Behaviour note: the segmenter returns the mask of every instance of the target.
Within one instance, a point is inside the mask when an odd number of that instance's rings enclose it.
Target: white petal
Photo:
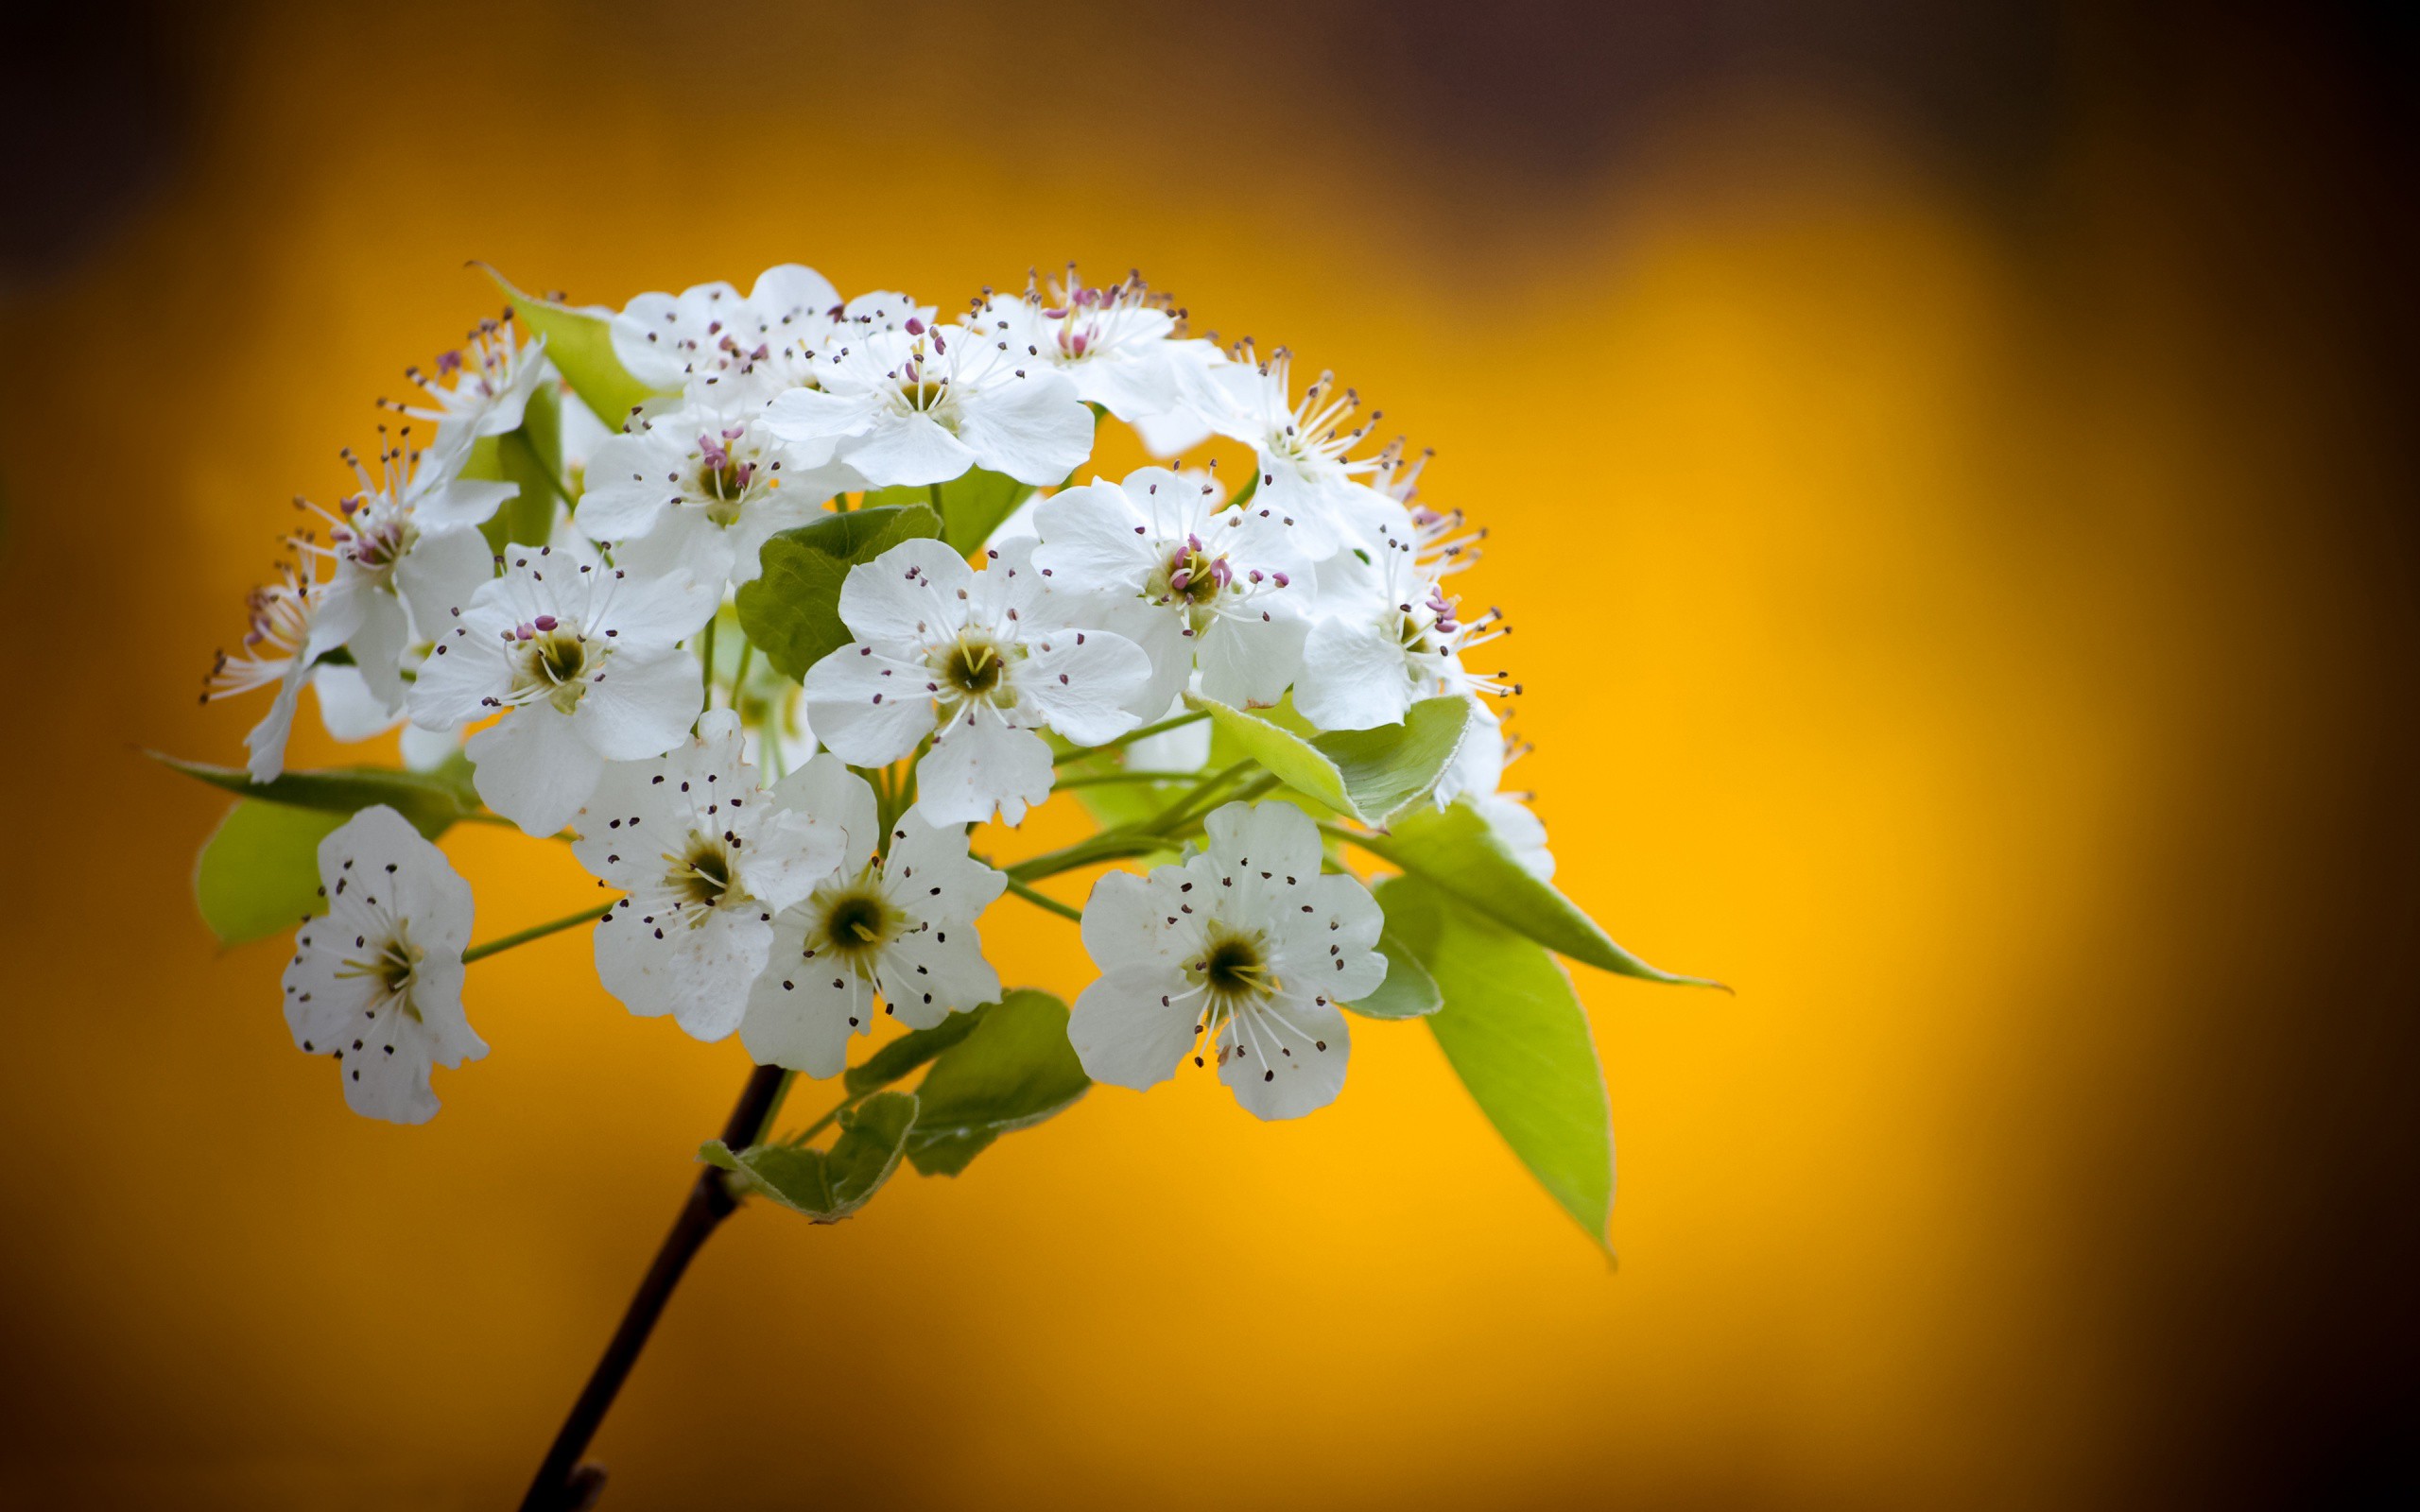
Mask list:
[[[1295,683],[1295,707],[1320,729],[1332,730],[1367,729],[1402,722],[1409,706],[1411,692],[1401,644],[1369,620],[1326,620],[1314,627],[1307,637],[1302,672]]]
[[[958,438],[986,468],[1035,486],[1054,485],[1068,477],[1093,451],[1095,417],[1077,395],[1071,384],[1054,372],[1035,370],[1024,379],[1012,379],[967,399]]]
[[[878,766],[908,755],[934,727],[935,717],[927,668],[875,653],[870,645],[853,644],[831,653],[810,667],[802,688],[814,730],[829,749],[852,765]]]
[[[1103,972],[1181,974],[1181,963],[1193,936],[1180,931],[1174,920],[1184,917],[1179,909],[1201,886],[1185,887],[1193,880],[1183,867],[1166,866],[1155,868],[1148,878],[1121,870],[1106,872],[1095,885],[1083,909],[1080,936],[1088,954]]]
[[[966,926],[971,938],[973,921],[1006,891],[1005,874],[971,857],[962,825],[935,824],[920,804],[904,814],[894,826],[891,846],[884,864],[885,891],[913,918],[950,928]]]
[[[1236,707],[1275,705],[1300,675],[1304,666],[1308,625],[1296,617],[1272,615],[1266,620],[1238,615],[1220,617],[1192,642],[1201,670],[1202,696]]]
[[[802,957],[805,910],[794,909],[777,918],[777,935],[767,967],[752,987],[739,1033],[750,1056],[760,1064],[777,1064],[819,1077],[836,1076],[845,1068],[849,1037],[870,1032],[873,993],[866,983],[847,969]]]
[[[1035,531],[1042,543],[1034,549],[1032,559],[1037,570],[1046,572],[1053,590],[1075,592],[1095,590],[1139,593],[1157,563],[1148,524],[1138,516],[1122,488],[1098,479],[1092,484],[1065,490],[1038,505],[1033,515]]]
[[[366,741],[393,728],[400,716],[371,693],[358,668],[323,663],[314,669],[310,679],[318,699],[322,724],[334,739],[348,743]]]
[[[702,706],[701,668],[697,659],[684,650],[647,654],[619,649],[609,656],[582,693],[572,720],[581,736],[607,759],[622,761],[641,760],[666,752],[683,739]]]
[[[1210,853],[1223,870],[1313,878],[1321,874],[1322,855],[1319,833],[1312,820],[1302,810],[1289,803],[1272,800],[1256,803],[1228,802],[1204,818]]]
[[[458,526],[475,527],[487,522],[503,504],[518,496],[520,485],[510,482],[458,478],[417,495],[412,501],[413,514],[426,526]]]
[[[1152,684],[1152,662],[1140,646],[1113,631],[1061,629],[1036,644],[1026,662],[1015,668],[1015,685],[1023,700],[1030,703],[1044,720],[1073,744],[1088,747],[1103,744],[1136,727],[1140,720],[1130,706]]]
[[[1087,1074],[1096,1080],[1143,1091],[1170,1076],[1193,1042],[1197,1022],[1191,1004],[1175,996],[1186,987],[1182,972],[1127,968],[1103,975],[1082,990],[1070,1012],[1069,1040]]]
[[[475,528],[424,531],[395,570],[396,586],[412,612],[415,631],[422,640],[434,640],[451,629],[451,610],[467,604],[479,587],[494,576],[493,556],[486,541]]]
[[[1333,1102],[1342,1088],[1350,1048],[1349,1032],[1343,1015],[1333,1004],[1283,999],[1263,1007],[1244,1009],[1221,1029],[1222,1060],[1218,1074],[1245,1108],[1266,1121],[1299,1117]]]
[[[977,575],[956,551],[938,540],[919,538],[900,542],[872,561],[854,566],[844,580],[838,607],[842,621],[859,642],[873,644],[892,655],[908,654],[907,648],[946,638],[965,623],[962,595],[974,590]]]
[[[534,836],[549,836],[563,829],[594,791],[605,760],[577,732],[572,720],[547,705],[536,705],[510,712],[498,723],[472,736],[464,748],[475,765],[474,785],[484,802]]]
[[[966,1011],[1001,998],[1001,983],[996,971],[983,956],[978,934],[971,923],[960,925],[935,925],[927,931],[902,936],[882,952],[878,971],[884,1000],[891,1014],[912,1029],[932,1028],[953,1012]]]
[[[1033,730],[1010,727],[995,710],[980,706],[942,732],[918,766],[920,805],[928,818],[939,823],[978,823],[990,820],[996,807],[1002,822],[1013,826],[1020,823],[1028,808],[1046,800],[1053,782],[1052,752],[1046,741]]]
[[[614,541],[645,535],[654,527],[665,511],[677,503],[681,492],[677,474],[683,459],[648,433],[614,436],[601,444],[590,460],[584,474],[585,486],[574,516],[580,530],[595,540]]]
[[[837,455],[874,487],[919,487],[954,480],[977,462],[977,454],[924,413],[895,414],[877,414],[861,438],[844,445]]]
[[[719,1040],[740,1026],[754,981],[766,966],[775,932],[755,908],[710,909],[701,923],[670,912],[646,915],[640,905],[625,901],[595,931],[596,964],[603,985],[633,1013],[650,1018],[669,1013],[685,1032],[704,1041]]]
[[[427,729],[452,730],[483,718],[493,712],[484,700],[503,695],[510,686],[511,670],[509,656],[500,640],[464,626],[441,635],[423,662],[406,701],[412,721]]]
[[[873,790],[866,781],[848,769],[842,759],[829,752],[819,753],[792,772],[770,791],[774,801],[785,807],[799,810],[838,826],[847,839],[843,860],[837,865],[852,872],[873,855],[877,848],[876,805]]]

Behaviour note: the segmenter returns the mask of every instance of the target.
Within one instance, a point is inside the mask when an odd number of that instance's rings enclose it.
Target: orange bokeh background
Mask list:
[[[2363,105],[2358,48],[2320,25],[2024,13],[2048,51],[2024,146],[1992,150],[1790,43],[1638,94],[1585,154],[1541,149],[1520,74],[1426,98],[1426,34],[1386,10],[713,5],[248,9],[173,22],[192,95],[163,176],[106,234],[7,290],[0,442],[12,852],[3,887],[0,1501],[22,1505],[490,1507],[516,1498],[744,1074],[742,1053],[622,1012],[568,935],[476,967],[467,1003],[492,1056],[438,1080],[442,1115],[408,1130],[350,1117],[327,1064],[294,1053],[277,1010],[278,943],[216,952],[186,897],[188,862],[223,805],[134,747],[230,761],[257,710],[192,700],[300,492],[334,498],[382,395],[496,302],[467,259],[596,301],[805,260],[847,290],[900,286],[944,304],[1068,258],[1105,277],[1137,266],[1210,328],[1333,367],[1436,458],[1426,483],[1493,531],[1469,593],[1512,612],[1524,763],[1573,897],[1651,960],[1736,983],[1736,1000],[1581,973],[1616,1110],[1617,1274],[1519,1170],[1417,1025],[1364,1025],[1340,1103],[1299,1125],[1258,1125],[1201,1075],[1143,1096],[1107,1089],[946,1180],[904,1176],[856,1221],[823,1229],[752,1208],[707,1247],[599,1439],[608,1506],[2221,1505],[2361,1475],[2409,1418],[2410,1307],[2382,1294],[2408,1264],[2414,706],[2408,369],[2408,191]],[[445,846],[478,888],[482,937],[575,907],[588,884],[560,848],[467,829]],[[985,924],[1004,977],[1072,994],[1086,976],[1071,926],[1006,900]],[[306,713],[297,759],[336,758]]]

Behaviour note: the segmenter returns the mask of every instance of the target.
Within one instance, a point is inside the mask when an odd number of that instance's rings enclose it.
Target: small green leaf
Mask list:
[[[1663,971],[1626,951],[1557,889],[1528,872],[1475,809],[1459,801],[1442,811],[1427,806],[1404,816],[1386,833],[1355,837],[1354,843],[1508,926],[1563,954],[1606,971],[1657,983],[1727,988],[1720,982]]]
[[[658,395],[628,373],[614,352],[610,332],[610,312],[577,308],[524,294],[491,266],[485,271],[507,293],[518,320],[529,334],[546,338],[546,355],[582,401],[612,430],[619,430],[632,409]]]
[[[938,537],[942,523],[927,507],[913,504],[833,513],[809,524],[777,533],[762,547],[762,575],[737,591],[736,601],[740,622],[751,641],[777,671],[796,680],[824,656],[850,643],[851,635],[838,614],[840,593],[851,566],[873,559],[907,539]]]
[[[1387,974],[1379,988],[1358,1002],[1341,1005],[1352,1011],[1372,1019],[1397,1020],[1426,1016],[1437,1011],[1443,1003],[1438,985],[1409,948],[1391,931],[1381,936],[1377,948],[1387,962]]]
[[[999,1135],[1042,1122],[1080,1099],[1091,1085],[1067,1039],[1068,1009],[1056,998],[1033,989],[1009,991],[960,1043],[942,1053],[917,1090],[923,1111],[908,1142],[908,1156],[922,1175],[957,1175]]]
[[[918,1099],[912,1094],[882,1091],[840,1117],[841,1134],[828,1152],[799,1145],[755,1145],[734,1154],[721,1141],[708,1141],[699,1151],[700,1160],[738,1176],[744,1188],[821,1223],[838,1222],[864,1205],[895,1170],[918,1110]]]
[[[847,1070],[843,1077],[844,1091],[852,1095],[873,1091],[901,1079],[965,1039],[992,1007],[988,1004],[968,1011],[952,1013],[933,1028],[912,1031],[885,1044],[859,1066]]]
[[[1372,825],[1381,824],[1430,790],[1454,757],[1468,721],[1469,702],[1460,697],[1438,697],[1414,703],[1403,723],[1366,730],[1303,734],[1277,722],[1285,712],[1249,713],[1190,695],[1187,704],[1209,713],[1218,730],[1296,791],[1336,812]]]
[[[347,820],[347,813],[291,807],[270,802],[243,801],[231,808],[199,853],[194,875],[195,897],[200,916],[222,945],[232,946],[272,936],[292,928],[303,918],[324,912],[327,903],[320,894],[316,848],[324,837]]]
[[[467,761],[426,772],[364,766],[285,772],[267,783],[253,783],[245,770],[188,761],[150,752],[162,764],[251,801],[335,813],[340,817],[377,804],[391,806],[429,838],[435,838],[452,825],[480,811],[479,801],[471,787]]]
[[[1480,1108],[1540,1183],[1600,1246],[1605,1246],[1614,1182],[1610,1109],[1602,1074],[1587,1022],[1565,972],[1546,950],[1416,880],[1395,877],[1377,890],[1392,929],[1413,945],[1442,991],[1444,1006],[1426,1021]]]

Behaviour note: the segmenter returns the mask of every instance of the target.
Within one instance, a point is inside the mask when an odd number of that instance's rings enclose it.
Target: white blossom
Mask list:
[[[1475,671],[1462,664],[1463,654],[1509,633],[1493,609],[1471,622],[1461,618],[1458,599],[1447,596],[1437,579],[1421,571],[1412,541],[1394,539],[1381,542],[1365,568],[1350,555],[1321,565],[1322,616],[1310,629],[1294,697],[1296,709],[1322,730],[1357,730],[1399,723],[1414,701],[1451,694],[1508,696],[1519,690],[1499,671]]]
[[[237,653],[219,651],[205,683],[204,703],[275,686],[270,709],[247,734],[248,772],[251,782],[267,783],[280,775],[301,692],[320,659],[342,643],[339,636],[319,623],[326,585],[301,561],[280,565],[278,580],[252,590],[247,596],[247,630]]]
[[[551,379],[554,371],[544,356],[544,337],[516,344],[509,308],[502,320],[484,320],[467,335],[468,361],[462,352],[446,352],[437,358],[434,377],[416,368],[406,369],[406,377],[428,397],[422,405],[381,401],[388,407],[432,423],[436,426],[431,451],[441,456],[461,457],[479,439],[503,436],[522,426],[527,402],[539,384]]]
[[[594,790],[606,762],[642,760],[666,753],[685,737],[702,704],[701,671],[697,659],[677,645],[715,613],[717,596],[683,576],[650,577],[575,559],[549,547],[512,546],[506,552],[506,569],[452,613],[451,631],[439,638],[408,696],[413,722],[441,730],[502,713],[501,720],[474,735],[468,745],[477,792],[488,805],[535,835],[561,831]]]
[[[1052,752],[1040,732],[1046,726],[1079,746],[1099,745],[1137,726],[1131,704],[1150,675],[1150,659],[1132,642],[1112,632],[1069,626],[1028,561],[1029,545],[1015,541],[992,554],[989,570],[979,573],[940,541],[917,538],[851,569],[842,588],[838,613],[856,640],[811,666],[804,683],[812,726],[827,748],[854,766],[878,766],[908,755],[928,735],[934,743],[918,766],[922,808],[934,822],[982,822],[996,810],[1010,825],[1047,797],[1052,784]]]
[[[476,525],[517,490],[516,485],[466,480],[455,475],[459,456],[412,452],[407,438],[382,447],[375,476],[349,451],[342,455],[360,479],[361,490],[339,504],[340,515],[322,515],[331,527],[328,546],[298,545],[325,555],[334,567],[319,617],[333,644],[346,646],[371,692],[391,712],[403,709],[409,648],[433,639],[451,610],[493,576],[493,555]]]
[[[1216,488],[1161,468],[1145,468],[1116,485],[1102,480],[1063,490],[1039,505],[1033,519],[1042,541],[1032,552],[1033,565],[1054,594],[1080,595],[1098,606],[1093,622],[1135,641],[1151,660],[1153,678],[1137,696],[1137,714],[1151,716],[1184,692],[1198,666],[1203,695],[1233,706],[1275,704],[1300,670],[1308,621],[1310,567],[1295,543],[1293,527],[1248,509],[1219,508]]]
[[[440,1108],[429,1084],[432,1066],[455,1067],[484,1056],[489,1048],[469,1026],[462,1005],[463,960],[473,923],[472,891],[440,850],[389,806],[364,808],[320,842],[317,860],[329,912],[302,922],[284,981],[285,1021],[300,1049],[337,1059],[347,1103],[357,1114],[408,1124],[426,1122]]]
[[[1355,457],[1351,454],[1379,416],[1347,429],[1358,406],[1357,395],[1349,388],[1338,394],[1332,374],[1323,371],[1297,402],[1290,397],[1290,355],[1281,348],[1266,360],[1247,360],[1220,367],[1211,374],[1225,400],[1223,411],[1210,418],[1214,430],[1251,446],[1256,455],[1256,487],[1244,507],[1297,529],[1303,547],[1314,559],[1351,546],[1372,544],[1372,535],[1401,508],[1358,480],[1380,467],[1378,456]]]
[[[913,807],[893,825],[887,853],[874,857],[871,845],[860,846],[799,904],[776,916],[771,959],[750,995],[741,1039],[754,1059],[827,1078],[844,1069],[848,1039],[870,1032],[875,1004],[911,1028],[925,1028],[1000,997],[1000,978],[984,957],[975,919],[1005,890],[1006,877],[970,856],[962,825],[934,823]],[[855,835],[873,833],[875,805],[869,786],[825,754],[798,774]]]
[[[1102,975],[1080,994],[1070,1014],[1069,1038],[1086,1072],[1094,1079],[1142,1090],[1167,1078],[1188,1053],[1198,1065],[1215,1054],[1220,1078],[1247,1109],[1265,1119],[1298,1117],[1331,1102],[1341,1089],[1351,1044],[1340,1003],[1362,998],[1382,983],[1387,963],[1374,950],[1385,920],[1376,902],[1355,877],[1322,871],[1319,833],[1307,816],[1290,804],[1232,802],[1207,816],[1208,844],[1181,865],[1161,866],[1146,876],[1114,871],[1098,882],[1083,912],[1082,941]]]
[[[825,500],[857,482],[846,468],[803,469],[764,424],[762,404],[735,394],[717,402],[700,401],[633,418],[629,431],[603,441],[588,463],[577,517],[579,527],[593,539],[625,543],[616,560],[647,573],[684,572],[703,584],[746,583],[760,575],[760,549],[771,534],[813,521]]]
[[[1069,378],[1079,398],[1128,422],[1188,408],[1217,407],[1220,398],[1206,381],[1211,344],[1181,337],[1183,315],[1165,295],[1151,295],[1138,274],[1106,287],[1083,285],[1071,265],[1063,281],[1054,281],[1047,290],[1029,288],[1024,297],[989,297],[966,322],[973,334],[1007,343],[1011,354],[1053,368]]]
[[[745,760],[738,715],[719,709],[702,716],[697,738],[654,760],[612,763],[574,818],[574,854],[599,880],[625,892],[594,932],[596,967],[607,989],[639,1016],[672,1015],[683,1029],[701,1040],[720,1040],[738,1026],[752,984],[768,962],[777,913],[799,902],[855,849],[837,807],[808,800],[817,782],[804,770],[770,790],[761,787],[756,768]]]
[[[715,376],[771,355],[774,350],[804,335],[818,342],[831,330],[842,304],[835,288],[819,272],[798,265],[783,265],[765,270],[745,299],[728,283],[716,282],[690,287],[680,294],[648,293],[637,296],[611,321],[610,334],[615,355],[634,379],[660,391],[679,391],[697,378]],[[599,417],[612,424],[622,417]]]
[[[911,318],[896,330],[841,331],[807,374],[816,387],[789,388],[772,399],[765,414],[773,433],[793,446],[803,467],[843,461],[873,488],[945,483],[977,465],[1033,485],[1056,484],[1067,476],[1091,452],[1095,421],[1069,381],[1047,367],[1011,352],[1002,339]]]

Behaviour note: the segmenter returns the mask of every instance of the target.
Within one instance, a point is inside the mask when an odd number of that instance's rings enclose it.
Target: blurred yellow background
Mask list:
[[[1571,894],[1635,951],[1737,985],[1736,1000],[1582,974],[1616,1112],[1617,1274],[1526,1177],[1416,1025],[1364,1025],[1341,1102],[1300,1125],[1258,1125],[1202,1075],[1144,1096],[1109,1088],[947,1180],[908,1177],[837,1228],[751,1208],[706,1248],[597,1442],[613,1512],[678,1507],[2338,1505],[2411,1459],[2410,1155],[2414,803],[2409,153],[2370,39],[2350,18],[1838,3],[1673,8],[784,6],[717,3],[97,10],[9,65],[45,112],[20,179],[96,217],[49,244],[21,222],[0,318],[0,588],[13,861],[1,872],[0,1504],[266,1508],[500,1506],[517,1498],[744,1076],[743,1054],[626,1014],[597,988],[578,933],[476,967],[467,1002],[492,1056],[439,1079],[440,1118],[400,1129],[348,1115],[328,1065],[293,1052],[278,1011],[279,943],[217,953],[186,897],[189,860],[223,805],[134,748],[232,761],[258,708],[193,702],[300,491],[328,501],[400,380],[497,302],[468,259],[596,302],[804,260],[847,290],[900,286],[944,306],[1071,258],[1104,279],[1135,266],[1211,331],[1292,346],[1438,452],[1426,492],[1493,531],[1469,593],[1511,611],[1525,762]],[[445,842],[479,891],[482,938],[575,907],[589,885],[561,849],[473,830]],[[1006,900],[985,931],[1005,977],[1072,993],[1085,978],[1072,927]],[[299,760],[335,754],[306,713]]]

